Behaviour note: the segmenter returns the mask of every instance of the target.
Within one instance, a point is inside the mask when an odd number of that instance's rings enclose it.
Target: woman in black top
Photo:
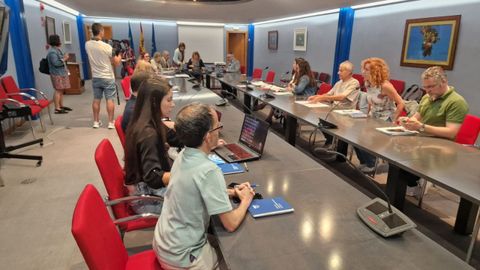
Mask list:
[[[168,118],[170,113],[174,106],[173,97],[173,92],[167,82],[157,78],[149,78],[142,83],[138,91],[138,95],[133,115],[128,127],[126,136],[125,163],[126,176],[125,181],[131,195],[138,195],[143,194],[163,196],[170,179],[170,170],[171,166],[167,151],[170,146],[179,146],[175,139],[175,132],[167,127],[161,119]],[[138,201],[132,204],[133,209],[138,213],[151,212],[160,213],[162,204],[158,202],[142,202]]]
[[[200,56],[200,54],[196,51],[192,53],[192,58],[188,61],[187,65],[189,70],[191,70],[191,75],[197,79],[199,80],[203,77],[202,73],[205,68],[205,65],[203,61]]]

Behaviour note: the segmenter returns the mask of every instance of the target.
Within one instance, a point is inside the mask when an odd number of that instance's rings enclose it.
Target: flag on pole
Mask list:
[[[140,41],[139,48],[139,52],[142,56],[145,52],[144,41],[144,35],[142,25],[140,21]]]
[[[154,25],[152,22],[152,49],[151,56],[152,58],[154,54],[157,50],[156,46],[155,31]]]
[[[133,52],[134,50],[134,44],[133,37],[131,29],[130,22],[128,22],[129,35],[130,49],[131,47]]]

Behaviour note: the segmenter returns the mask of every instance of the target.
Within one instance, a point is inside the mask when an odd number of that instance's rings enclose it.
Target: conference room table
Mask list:
[[[269,132],[263,155],[260,160],[248,162],[248,172],[226,176],[226,183],[247,181],[260,185],[255,189],[266,198],[281,196],[296,210],[292,213],[255,219],[248,214],[238,229],[233,234],[226,231],[217,217],[212,219],[213,230],[227,266],[231,269],[385,269],[471,269],[470,266],[415,229],[410,230],[399,236],[388,238],[383,238],[371,230],[357,217],[356,209],[371,199],[313,160],[272,132]],[[198,90],[192,89],[190,82],[184,82],[178,91],[174,93],[175,111],[194,101],[213,105],[220,99],[216,94],[204,88]],[[228,142],[233,142],[238,140],[244,114],[233,106],[215,107],[222,114],[221,121],[224,126],[220,135]]]
[[[461,197],[454,228],[455,231],[461,234],[469,234],[473,232],[470,253],[478,231],[478,225],[474,231],[475,223],[480,224],[478,220],[478,207],[480,201],[480,151],[476,148],[462,145],[446,139],[437,138],[421,134],[414,136],[391,136],[378,132],[375,128],[394,125],[381,120],[369,118],[356,119],[332,112],[330,107],[318,108],[312,108],[295,103],[296,97],[292,95],[274,95],[275,99],[268,99],[262,98],[266,91],[256,87],[250,86],[254,90],[246,90],[242,75],[235,73],[227,73],[221,78],[215,78],[214,74],[208,75],[207,80],[217,79],[244,93],[244,103],[245,111],[249,111],[252,98],[259,99],[273,107],[284,112],[286,124],[285,140],[295,146],[297,124],[299,120],[313,126],[317,126],[320,118],[324,119],[328,116],[327,121],[338,125],[337,129],[321,129],[324,131],[352,145],[389,162],[386,192],[392,202],[397,208],[402,209],[404,204],[407,180],[421,177],[452,192]]]

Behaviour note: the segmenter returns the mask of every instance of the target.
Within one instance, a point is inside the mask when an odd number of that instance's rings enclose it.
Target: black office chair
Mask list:
[[[36,166],[38,167],[42,165],[43,158],[42,156],[32,155],[12,154],[9,152],[19,149],[32,145],[36,144],[40,144],[40,146],[43,146],[43,138],[37,139],[24,143],[18,145],[10,146],[6,146],[5,143],[2,125],[1,124],[3,120],[12,118],[21,117],[28,117],[32,115],[31,108],[27,106],[20,104],[12,104],[16,102],[13,100],[9,100],[5,102],[7,100],[0,100],[0,102],[4,102],[2,106],[0,106],[0,159],[17,159],[36,160],[37,162]]]

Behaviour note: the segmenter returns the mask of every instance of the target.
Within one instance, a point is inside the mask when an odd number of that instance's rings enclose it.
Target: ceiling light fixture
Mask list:
[[[65,5],[58,2],[54,0],[38,0],[41,2],[47,5],[61,10],[73,15],[77,16],[81,13],[80,12]]]
[[[204,22],[200,22],[182,21],[177,21],[177,25],[194,26],[212,26],[223,27],[226,25],[223,23],[218,23]]]
[[[417,0],[386,0],[384,1],[380,1],[363,4],[357,5],[350,7],[353,9],[361,9],[366,8],[379,6],[393,4],[404,2],[415,1]]]
[[[276,19],[264,21],[256,22],[252,24],[254,25],[258,25],[272,23],[284,21],[293,20],[311,17],[325,15],[336,13],[337,13],[341,10],[337,8],[338,9],[334,9],[317,12],[305,14],[294,16]]]

